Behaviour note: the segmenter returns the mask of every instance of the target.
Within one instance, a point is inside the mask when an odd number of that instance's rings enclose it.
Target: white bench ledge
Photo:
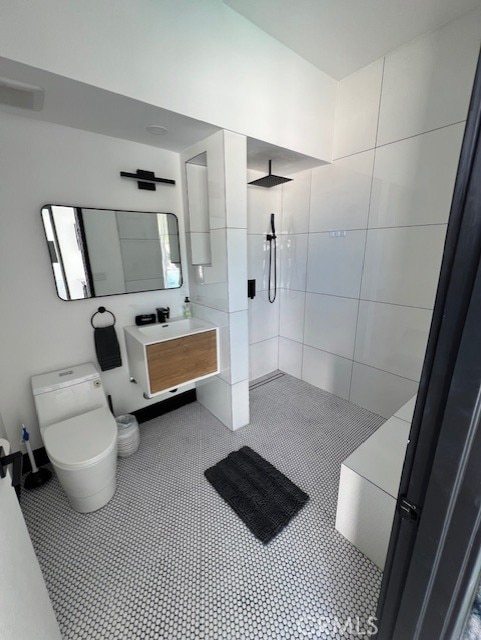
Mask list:
[[[390,418],[372,435],[364,442],[342,463],[341,469],[336,520],[336,529],[379,567],[383,570],[386,556],[409,434],[416,396],[415,396]]]
[[[389,419],[371,436],[354,451],[342,464],[346,466],[396,499],[407,445],[410,425],[411,424],[394,416]]]

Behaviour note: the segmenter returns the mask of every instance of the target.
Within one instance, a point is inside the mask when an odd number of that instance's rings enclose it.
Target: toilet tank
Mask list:
[[[41,430],[49,425],[108,405],[98,370],[91,362],[72,367],[35,376],[31,378],[32,388],[37,414]]]

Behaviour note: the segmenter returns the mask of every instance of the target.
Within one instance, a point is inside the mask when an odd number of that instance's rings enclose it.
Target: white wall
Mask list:
[[[220,346],[220,374],[197,384],[197,400],[233,431],[249,423],[248,359],[247,272],[246,140],[244,136],[226,131],[219,131],[203,141],[184,151],[181,155],[186,183],[188,160],[206,152],[207,161],[208,227],[201,225],[205,220],[205,211],[198,207],[189,208],[187,188],[184,188],[184,206],[186,215],[188,260],[194,316],[219,326]],[[210,236],[211,265],[194,265],[192,248],[194,239],[203,234]]]
[[[137,409],[158,400],[145,401],[139,387],[130,383],[122,327],[134,323],[135,314],[154,312],[157,306],[170,306],[174,315],[182,315],[182,298],[189,293],[185,284],[182,289],[132,294],[68,302],[60,300],[56,294],[40,213],[41,206],[49,202],[93,207],[177,213],[180,220],[182,257],[185,262],[179,163],[178,154],[138,144],[0,113],[0,172],[2,176],[0,232],[0,296],[2,307],[0,342],[2,365],[0,372],[0,408],[13,448],[18,445],[21,422],[31,427],[34,447],[41,447],[29,378],[35,374],[87,361],[96,362],[90,316],[102,303],[117,316],[117,333],[121,347],[123,367],[101,373],[106,392],[112,394],[116,414]],[[119,178],[120,170],[134,170],[138,167],[152,169],[158,175],[177,180],[176,186],[159,186],[156,192],[138,190],[135,181]],[[187,283],[188,273],[185,267],[183,281]]]
[[[279,315],[280,298],[279,291],[274,303],[270,303],[268,298],[269,246],[265,235],[271,232],[270,221],[271,213],[275,214],[276,232],[280,233],[282,197],[282,186],[267,188],[255,186],[247,186],[248,233],[248,279],[256,279],[256,298],[248,300],[249,320],[249,379],[253,380],[278,369]],[[280,287],[280,238],[277,239],[277,247],[278,287]],[[265,175],[265,173],[250,170],[248,174],[248,182],[257,179]]]
[[[18,61],[149,103],[253,137],[315,157],[330,159],[336,82],[325,74],[252,24],[218,0],[45,0],[38,2],[23,0],[2,0],[0,19],[0,56]]]
[[[388,418],[416,392],[429,329],[461,143],[481,37],[481,15],[477,11],[399,49],[339,82],[334,163],[305,173],[283,187],[283,225],[282,280],[279,343],[279,368]]]

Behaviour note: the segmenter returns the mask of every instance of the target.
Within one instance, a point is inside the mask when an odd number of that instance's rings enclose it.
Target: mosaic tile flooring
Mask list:
[[[107,506],[93,514],[79,514],[70,509],[56,479],[35,492],[22,492],[22,507],[64,638],[73,640],[148,639],[183,640],[205,639],[226,640],[265,640],[319,638],[354,638],[369,630],[368,619],[375,611],[382,573],[335,530],[334,525],[340,463],[383,422],[382,418],[295,378],[285,375],[268,382],[254,385],[251,391],[251,424],[234,434],[196,402],[141,425],[141,447],[132,457],[119,460],[117,493]],[[310,501],[293,520],[268,546],[259,542],[216,493],[203,476],[204,470],[244,444],[252,447],[310,495]]]

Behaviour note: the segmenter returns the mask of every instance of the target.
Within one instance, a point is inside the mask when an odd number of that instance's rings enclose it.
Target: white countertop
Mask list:
[[[182,318],[170,320],[165,323],[159,323],[141,326],[135,325],[124,327],[124,331],[128,333],[139,342],[145,345],[153,344],[203,332],[216,328],[215,325],[196,318]]]
[[[394,414],[394,416],[406,421],[410,423],[412,422],[415,405],[417,395],[414,396]]]
[[[348,457],[343,464],[358,474],[371,482],[393,497],[397,498],[399,486],[408,440],[416,396],[415,396],[402,407]]]

